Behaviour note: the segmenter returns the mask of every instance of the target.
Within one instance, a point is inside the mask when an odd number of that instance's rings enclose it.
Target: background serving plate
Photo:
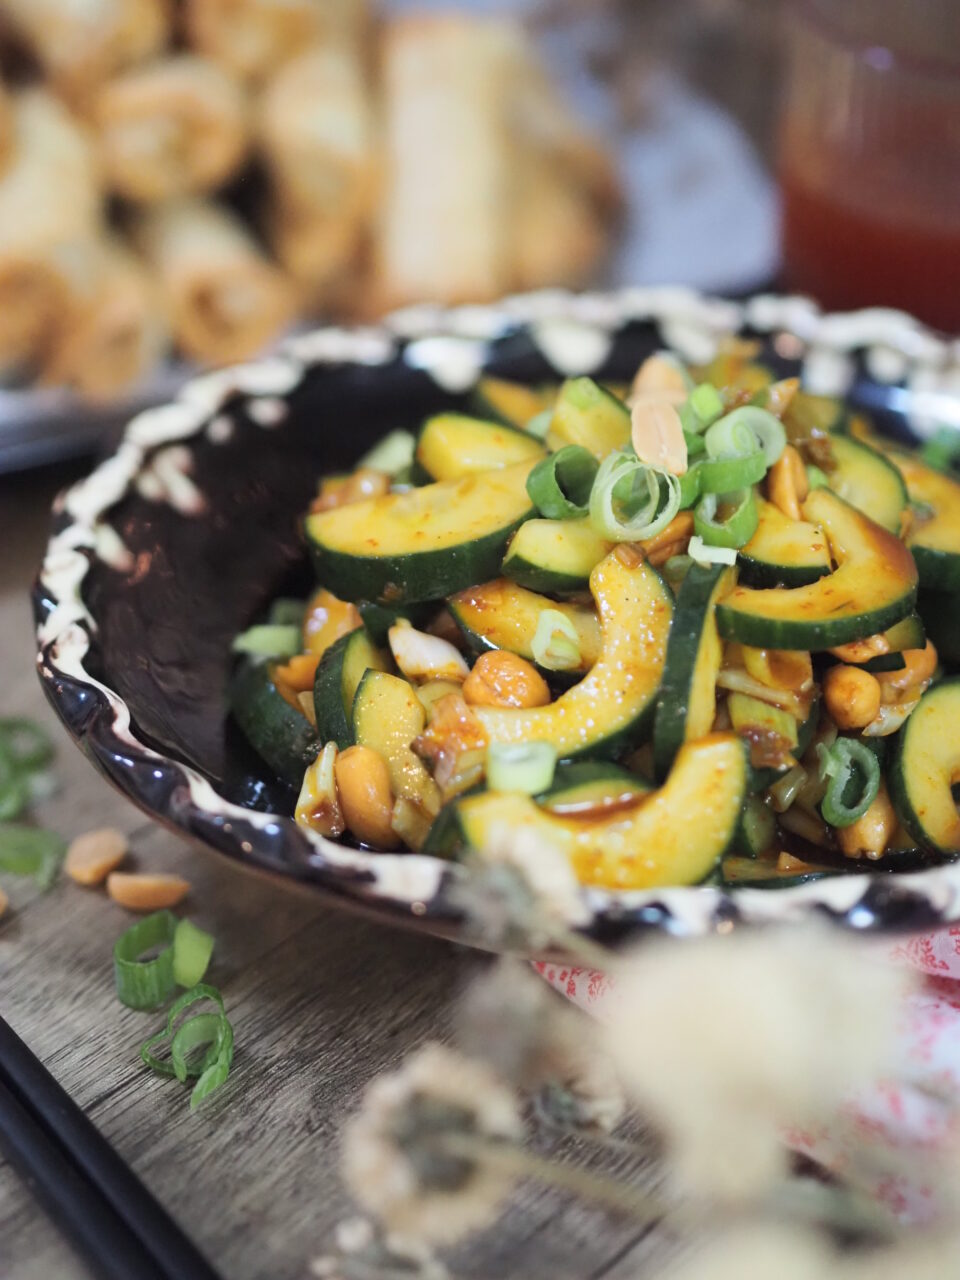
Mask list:
[[[741,305],[682,290],[659,288],[581,295],[549,293],[518,296],[493,307],[407,309],[374,329],[326,329],[297,337],[268,359],[194,380],[170,403],[135,417],[114,454],[57,501],[52,535],[35,590],[39,674],[58,713],[93,762],[127,795],[158,820],[240,861],[288,877],[397,921],[456,936],[459,920],[447,897],[449,864],[424,855],[372,853],[310,836],[291,819],[294,797],[251,752],[225,714],[231,640],[277,593],[305,592],[310,580],[297,525],[320,473],[348,465],[390,427],[415,427],[426,414],[460,403],[482,371],[531,382],[582,373],[625,381],[649,352],[667,345],[691,361],[708,360],[721,337],[739,334],[763,341],[762,359],[784,377],[801,371],[810,390],[840,395],[873,413],[880,428],[901,438],[960,421],[960,349],[900,313],[877,310],[826,316],[806,299],[757,295]],[[694,935],[728,922],[794,918],[821,910],[860,930],[913,930],[960,918],[960,863],[919,873],[836,876],[792,889],[728,891],[704,886],[622,894],[585,890],[596,931],[609,937],[649,927]]]

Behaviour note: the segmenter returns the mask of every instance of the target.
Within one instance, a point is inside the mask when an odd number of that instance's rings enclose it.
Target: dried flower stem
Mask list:
[[[515,1175],[534,1177],[557,1188],[575,1193],[601,1204],[612,1210],[626,1214],[646,1222],[664,1216],[671,1208],[661,1200],[626,1186],[604,1175],[568,1164],[556,1162],[508,1143],[492,1142],[467,1134],[442,1134],[430,1141],[442,1155],[477,1160]]]

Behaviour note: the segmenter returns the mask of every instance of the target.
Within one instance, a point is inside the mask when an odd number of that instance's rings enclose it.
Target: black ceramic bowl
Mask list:
[[[462,402],[481,370],[532,381],[583,373],[624,381],[654,348],[672,347],[693,361],[709,359],[720,337],[739,333],[761,339],[764,359],[782,376],[802,372],[812,390],[844,394],[894,435],[922,434],[940,421],[960,424],[960,350],[899,313],[876,310],[828,317],[805,299],[757,296],[742,304],[710,299],[679,289],[630,289],[603,295],[534,294],[450,312],[426,306],[397,313],[376,329],[327,329],[294,339],[272,358],[191,381],[173,403],[134,418],[116,451],[56,503],[53,531],[35,592],[40,676],[57,713],[97,767],[144,810],[172,828],[227,855],[393,919],[456,936],[459,922],[445,895],[449,868],[439,859],[413,854],[375,854],[306,835],[292,820],[294,797],[247,747],[225,712],[231,640],[276,595],[307,588],[309,577],[297,523],[322,472],[347,465],[389,428],[417,425],[427,413]],[[610,936],[649,927],[695,935],[729,922],[795,918],[821,910],[860,930],[913,930],[960,918],[960,865],[910,874],[842,876],[779,891],[688,888],[619,894],[585,890],[595,932]]]

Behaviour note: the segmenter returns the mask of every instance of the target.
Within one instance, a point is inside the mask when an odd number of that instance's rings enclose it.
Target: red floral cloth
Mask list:
[[[788,1145],[842,1175],[851,1145],[895,1149],[922,1169],[924,1158],[956,1137],[957,1115],[960,1110],[960,924],[929,934],[867,944],[877,948],[878,955],[914,966],[926,976],[920,990],[908,998],[903,1013],[896,1082],[867,1085],[846,1102],[840,1121],[818,1131],[791,1131],[786,1134]],[[608,975],[593,969],[538,961],[535,967],[546,981],[584,1011],[602,1019],[610,1008],[614,982]],[[877,1171],[871,1182],[876,1196],[898,1214],[915,1222],[937,1213],[933,1190],[918,1175]]]

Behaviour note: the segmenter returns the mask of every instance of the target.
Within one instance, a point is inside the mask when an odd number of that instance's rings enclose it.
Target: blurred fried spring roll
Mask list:
[[[104,78],[155,53],[166,44],[170,29],[170,9],[168,0],[0,0],[0,10],[13,29],[29,47],[57,89],[72,99],[81,101]]]
[[[0,366],[8,367],[35,357],[43,337],[63,306],[66,297],[65,264],[75,243],[89,239],[99,227],[101,212],[100,188],[92,141],[57,100],[42,90],[28,90],[13,97],[13,156],[0,178]]]
[[[93,116],[99,128],[102,160],[107,183],[114,191],[135,201],[152,202],[210,190],[226,181],[242,163],[248,143],[248,115],[244,93],[235,79],[211,60],[189,55],[177,55],[131,70],[103,85],[93,103]]]
[[[375,132],[372,103],[358,50],[348,44],[318,46],[288,62],[265,88],[256,110],[258,141],[277,188],[281,204],[288,199],[302,213],[310,211],[336,218],[366,218],[372,210],[376,184]]]
[[[579,287],[588,283],[609,242],[608,232],[590,196],[550,158],[527,153],[518,168],[516,205],[513,218],[515,289],[526,290],[556,285]]]
[[[284,269],[296,285],[302,306],[309,312],[335,311],[339,314],[358,313],[363,311],[360,294],[367,286],[361,282],[369,241],[368,228],[364,221],[351,216],[331,216],[287,203],[274,206],[270,211],[267,227],[271,248]]]
[[[105,400],[142,380],[160,361],[167,339],[160,291],[143,262],[118,238],[101,236],[73,246],[64,264],[67,287],[65,305],[53,328],[42,358],[40,377],[45,384],[70,386],[90,400]]]
[[[398,18],[385,33],[383,55],[383,110],[385,122],[384,194],[376,242],[377,278],[383,307],[424,299],[450,302],[491,300],[510,285],[511,260],[509,219],[512,179],[506,112],[502,108],[509,90],[509,74],[498,24],[451,13]]]
[[[216,59],[235,74],[253,82],[261,81],[288,59],[314,44],[363,43],[370,19],[367,0],[185,0],[185,23],[189,43],[196,50]]]
[[[185,353],[204,362],[225,363],[250,357],[277,335],[291,319],[295,300],[293,289],[279,270],[267,259],[238,216],[219,205],[197,200],[185,200],[163,205],[142,215],[137,231],[137,240],[162,285],[174,339]]]

